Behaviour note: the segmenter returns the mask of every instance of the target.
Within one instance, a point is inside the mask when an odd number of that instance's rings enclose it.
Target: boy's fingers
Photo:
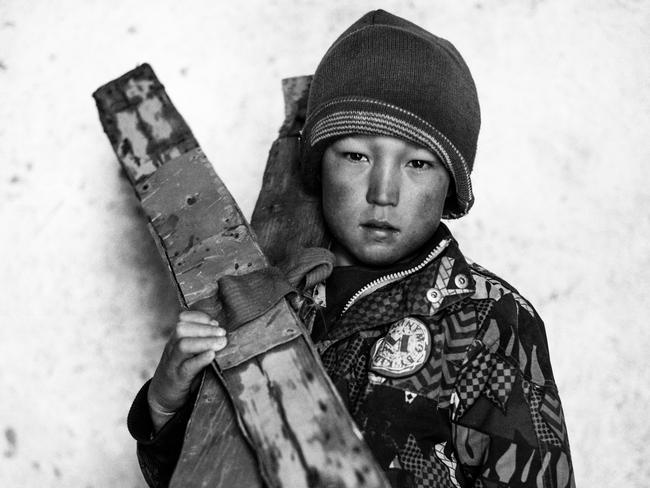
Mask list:
[[[217,321],[213,319],[207,314],[203,312],[199,311],[194,311],[190,310],[188,311],[184,311],[179,314],[179,321],[193,322],[205,324],[215,325],[219,325]]]
[[[201,323],[190,322],[182,321],[177,324],[175,331],[178,338],[189,337],[210,337],[214,336],[218,337],[222,337],[226,335],[225,329],[212,325],[208,325]]]
[[[182,373],[188,377],[194,377],[215,358],[215,351],[211,350],[204,352],[184,361],[181,365],[181,369]]]
[[[218,351],[224,348],[227,344],[227,338],[222,336],[223,337],[186,337],[179,339],[176,345],[176,350],[184,356],[188,356],[192,355],[201,354],[209,350]]]

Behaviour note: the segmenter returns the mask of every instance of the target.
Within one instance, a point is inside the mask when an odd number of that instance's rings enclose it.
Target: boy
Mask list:
[[[503,486],[568,487],[574,484],[566,430],[550,365],[543,323],[529,303],[504,281],[464,258],[441,218],[459,218],[468,212],[474,201],[470,179],[480,122],[479,104],[471,74],[457,50],[449,43],[402,19],[380,10],[366,14],[341,35],[325,55],[314,75],[303,134],[303,169],[306,185],[321,194],[325,221],[331,236],[334,270],[325,281],[301,291],[306,298],[300,310],[328,372],[377,459],[395,487],[492,487]],[[129,428],[139,443],[139,455],[149,483],[166,483],[177,459],[192,403],[191,382],[226,344],[225,330],[201,312],[183,312],[151,382],[139,393],[129,416]]]

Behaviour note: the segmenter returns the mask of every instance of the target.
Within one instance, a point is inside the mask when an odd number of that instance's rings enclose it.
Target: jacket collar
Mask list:
[[[355,301],[331,326],[327,340],[323,342],[324,349],[333,343],[348,337],[358,331],[377,327],[395,322],[407,316],[424,317],[432,317],[475,292],[475,283],[471,275],[469,265],[459,249],[458,244],[444,224],[441,224],[441,232],[436,232],[436,242],[432,242],[431,249],[440,248],[438,253],[429,262],[421,262],[409,268],[403,277],[388,279],[385,285],[375,289]]]

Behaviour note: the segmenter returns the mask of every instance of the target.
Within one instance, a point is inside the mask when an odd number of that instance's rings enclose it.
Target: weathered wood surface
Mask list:
[[[168,161],[199,146],[188,126],[171,102],[164,89],[149,66],[145,64],[98,89],[93,95],[97,104],[102,125],[124,169],[133,184],[140,183]]]
[[[278,139],[272,145],[264,174],[262,187],[251,220],[251,224],[255,231],[260,245],[268,259],[275,265],[281,265],[301,248],[305,247],[324,246],[327,239],[320,206],[320,198],[306,192],[302,185],[299,165],[300,151],[299,133],[304,123],[307,104],[307,97],[311,80],[310,75],[282,80],[285,103],[285,120],[280,130]]]
[[[262,480],[257,460],[249,444],[243,436],[229,396],[222,382],[211,371],[206,371],[187,430],[181,455],[176,467],[170,486],[175,487],[246,487],[256,488],[264,485]]]
[[[187,432],[182,453],[171,486],[261,486],[260,473],[271,487],[342,487],[389,486],[383,473],[373,458],[327,376],[301,325],[286,302],[282,301],[255,322],[273,331],[270,340],[278,340],[270,350],[263,344],[255,351],[256,334],[251,334],[251,324],[230,333],[228,347],[217,356],[215,368],[221,382],[212,373],[205,376]],[[189,129],[173,106],[149,66],[143,65],[99,89],[94,95],[105,130],[139,197],[179,291],[182,302],[206,310],[219,317],[221,313],[215,297],[217,279],[227,274],[242,274],[266,266],[267,262],[236,204],[198,147]],[[241,434],[253,445],[259,470],[252,470],[255,461]],[[279,331],[288,335],[279,339]]]
[[[148,65],[143,65],[98,89],[93,95],[96,101],[101,122],[112,146],[140,201],[146,198],[153,208],[145,210],[152,235],[176,285],[180,302],[186,307],[192,304],[192,299],[185,296],[181,281],[184,277],[174,274],[174,265],[190,271],[185,281],[193,290],[202,289],[205,296],[196,296],[200,308],[216,316],[221,316],[215,294],[218,276],[198,275],[209,279],[201,286],[192,286],[190,276],[201,268],[186,265],[185,259],[200,255],[191,246],[184,252],[172,242],[195,244],[197,235],[210,237],[215,236],[215,213],[204,214],[202,220],[190,219],[196,228],[191,228],[170,215],[187,217],[207,206],[214,194],[197,200],[198,187],[204,183],[204,178],[180,180],[185,174],[197,176],[195,170],[175,175],[179,180],[168,180],[176,194],[177,213],[171,212],[167,218],[155,217],[160,210],[156,197],[166,194],[147,179],[155,176],[157,170],[174,159],[196,150],[198,145],[188,126],[172,104],[162,85]],[[172,484],[183,485],[183,481],[204,478],[212,482],[204,486],[240,486],[261,487],[262,483],[256,458],[239,427],[237,418],[226,390],[214,374],[205,374],[188,433],[177,469]],[[212,168],[204,159],[198,162],[208,174]],[[171,248],[167,249],[164,242],[165,236],[171,237]],[[230,226],[230,217],[216,219]],[[212,229],[212,234],[204,232],[203,228]],[[205,421],[209,414],[211,422]],[[161,179],[156,178],[157,186]]]

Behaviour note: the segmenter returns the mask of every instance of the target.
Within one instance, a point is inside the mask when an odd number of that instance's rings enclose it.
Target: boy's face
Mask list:
[[[336,264],[340,266],[359,264],[371,266],[386,266],[407,259],[432,237],[440,222],[450,180],[449,174],[437,156],[428,150],[401,139],[387,136],[372,136],[354,135],[337,140],[326,149],[322,162],[322,186],[323,210],[326,223],[335,240],[332,249],[336,257]]]

